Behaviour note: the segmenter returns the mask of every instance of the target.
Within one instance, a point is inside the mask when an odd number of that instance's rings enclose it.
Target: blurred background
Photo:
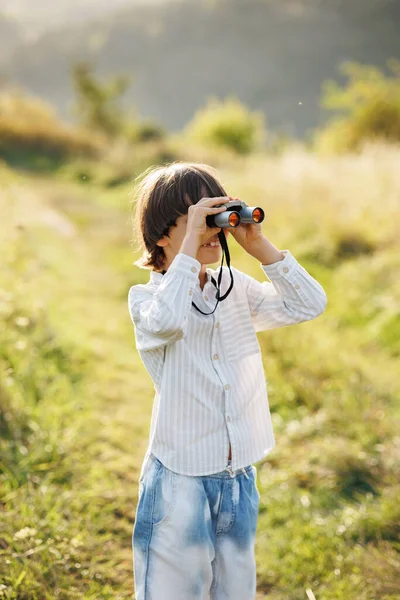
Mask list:
[[[280,249],[288,248],[325,289],[329,300],[325,313],[313,321],[258,334],[262,351],[276,441],[273,452],[257,464],[261,502],[256,547],[258,600],[397,600],[400,596],[400,439],[399,435],[400,363],[400,2],[396,0],[116,0],[58,0],[0,0],[0,471],[2,515],[0,537],[0,598],[20,600],[74,599],[97,600],[134,598],[131,538],[137,502],[138,476],[147,446],[154,389],[135,348],[133,327],[128,313],[127,296],[130,285],[148,281],[149,272],[133,265],[141,253],[132,224],[135,178],[151,165],[180,161],[205,162],[215,167],[228,194],[265,209],[264,234]],[[261,281],[266,279],[259,265],[231,239],[232,263]]]

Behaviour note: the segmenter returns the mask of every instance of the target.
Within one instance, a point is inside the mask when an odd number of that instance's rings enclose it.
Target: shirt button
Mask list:
[[[230,416],[227,416],[226,420],[229,422],[230,422]]]
[[[220,325],[218,321],[215,325],[216,328],[219,328]]]
[[[228,384],[226,384],[225,387],[226,390],[229,390],[230,389],[230,385]]]
[[[296,289],[299,289],[300,287],[299,283],[298,285],[297,283],[295,286]]]
[[[197,271],[196,267],[192,267],[191,270],[191,271],[195,273],[196,271],[197,273]]]
[[[193,290],[191,288],[189,291],[189,295],[192,295],[193,294]]]
[[[218,358],[218,354],[214,354],[213,357],[214,360],[217,360]]]
[[[284,267],[283,270],[286,274],[289,270],[288,267]]]
[[[208,301],[208,297],[206,296],[203,298],[207,301]]]

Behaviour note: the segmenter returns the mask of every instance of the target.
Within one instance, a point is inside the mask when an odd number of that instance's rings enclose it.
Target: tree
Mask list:
[[[317,148],[323,150],[341,151],[346,150],[357,150],[363,142],[369,140],[384,139],[391,142],[400,142],[400,61],[393,59],[387,63],[393,75],[388,77],[376,67],[352,62],[347,62],[341,65],[340,69],[343,74],[347,76],[348,80],[342,87],[335,81],[327,81],[323,86],[323,91],[321,103],[323,107],[338,114],[329,122],[327,126],[316,133],[315,142]]]
[[[120,98],[125,92],[129,86],[131,80],[130,76],[120,75],[115,76],[106,83],[102,83],[96,79],[93,73],[93,67],[90,63],[84,62],[74,64],[72,70],[73,81],[77,97],[76,103],[73,109],[81,124],[87,127],[102,131],[110,137],[117,137],[122,131],[126,116],[120,106],[119,103]]]

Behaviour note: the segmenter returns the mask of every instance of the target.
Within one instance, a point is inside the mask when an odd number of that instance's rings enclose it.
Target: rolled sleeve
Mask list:
[[[195,258],[186,254],[182,253],[178,253],[174,258],[170,266],[167,271],[166,275],[177,272],[185,275],[194,282],[198,279],[201,267],[201,263]]]
[[[326,309],[327,297],[323,288],[299,263],[289,249],[281,250],[284,255],[283,259],[267,266],[260,263],[263,273],[268,276],[271,282],[260,282],[245,274],[247,297],[254,327],[258,331],[267,330],[314,319]]]
[[[285,255],[283,259],[274,263],[267,265],[261,264],[262,269],[268,276],[270,280],[278,280],[284,277],[287,281],[292,281],[296,270],[299,264],[296,259],[288,249],[279,251]]]

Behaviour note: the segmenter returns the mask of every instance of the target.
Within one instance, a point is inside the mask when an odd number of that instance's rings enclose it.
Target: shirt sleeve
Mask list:
[[[184,253],[178,253],[173,260],[155,291],[147,286],[139,284],[131,287],[128,294],[128,304],[130,316],[135,327],[136,346],[138,350],[154,350],[184,337],[186,331],[189,313],[191,308],[193,289],[199,276],[201,264],[198,260]]]
[[[284,255],[283,260],[267,265],[260,264],[263,271],[271,281],[261,283],[252,277],[243,273],[247,296],[253,324],[257,332],[281,327],[314,319],[325,310],[327,303],[327,297],[323,288],[298,262],[289,250],[280,250]]]

